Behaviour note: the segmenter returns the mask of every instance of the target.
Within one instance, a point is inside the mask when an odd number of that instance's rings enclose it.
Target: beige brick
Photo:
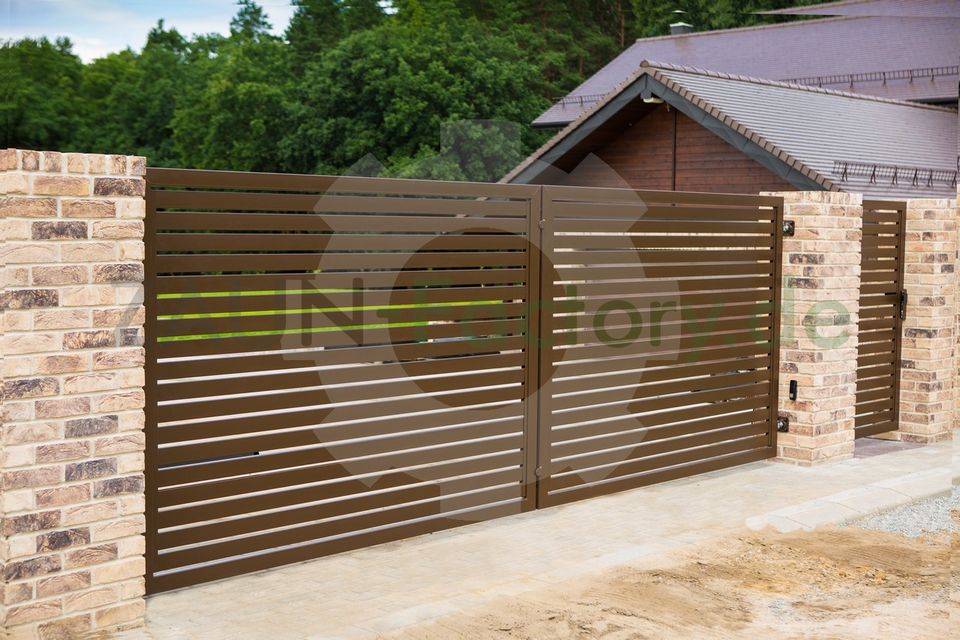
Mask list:
[[[32,242],[9,242],[0,248],[0,261],[9,264],[42,263],[57,263],[60,259],[59,246],[50,243]]]
[[[90,195],[91,191],[90,179],[84,177],[66,176],[49,176],[39,175],[34,177],[32,189],[34,194],[39,195],[64,196],[85,196]]]
[[[142,576],[145,570],[144,558],[133,557],[106,564],[102,564],[91,567],[92,582],[96,585],[111,583]]]
[[[88,154],[86,155],[88,167],[88,172],[92,174],[103,174],[108,172],[107,156],[100,154]]]
[[[111,587],[101,587],[81,592],[69,594],[63,598],[64,611],[69,612],[81,611],[103,607],[110,604],[116,604],[119,600],[119,588]]]
[[[99,501],[77,506],[64,508],[60,513],[63,525],[68,526],[80,524],[86,524],[99,521],[105,521],[113,519],[119,516],[119,503],[116,501]],[[71,566],[72,560],[68,553],[66,562],[67,566]]]
[[[3,605],[10,605],[29,600],[33,598],[33,585],[30,583],[22,583],[7,584],[3,586],[2,601]],[[125,588],[121,584],[122,589]]]
[[[11,333],[18,332],[27,332],[32,329],[33,315],[24,311],[19,312],[15,311],[5,311],[0,316],[0,333],[5,332]]]
[[[86,173],[87,169],[87,164],[85,154],[75,153],[66,153],[66,159],[67,171],[70,173]]]
[[[117,201],[116,210],[116,217],[120,218],[137,219],[145,219],[145,201],[141,198],[125,198]]]
[[[60,266],[42,266],[33,267],[31,271],[32,279],[33,283],[39,285],[57,285],[80,284],[86,283],[90,281],[90,276],[88,267],[81,265],[64,265]]]
[[[128,165],[127,168],[127,173],[132,176],[143,176],[146,172],[146,158],[141,156],[127,156]]]
[[[58,422],[31,422],[25,423],[4,425],[4,441],[8,444],[12,445],[26,443],[35,443],[58,439],[62,433],[62,425]],[[104,448],[103,453],[109,453],[110,444]]]
[[[42,600],[16,606],[10,607],[6,610],[5,624],[10,627],[21,625],[42,620],[46,620],[60,615],[62,611],[60,600]]]
[[[13,174],[0,174],[0,193],[5,194],[30,194],[30,186],[28,177],[23,174],[11,173]]]
[[[89,241],[87,242],[65,242],[60,244],[60,248],[62,253],[62,258],[64,262],[102,262],[115,260],[118,252],[116,243],[110,242],[99,242]]]
[[[86,397],[65,397],[67,398],[36,400],[35,407],[36,416],[41,419],[66,417],[82,415],[90,412],[91,408],[90,398]]]
[[[145,247],[143,242],[139,241],[122,241],[118,243],[119,248],[119,252],[118,256],[120,260],[128,260],[143,261],[145,256]]]
[[[141,598],[128,603],[109,608],[96,611],[95,616],[96,625],[99,627],[108,627],[141,619],[145,613],[145,603]]]
[[[57,354],[55,355],[50,355],[39,358],[37,372],[44,373],[59,374],[85,371],[90,368],[90,360],[89,355],[81,354]]]
[[[89,500],[91,495],[91,489],[89,485],[85,484],[73,485],[38,490],[36,493],[36,502],[38,507],[47,507],[60,506],[84,502]]]
[[[36,458],[38,463],[59,462],[78,459],[90,455],[90,446],[88,442],[65,442],[55,444],[41,445],[36,448]]]
[[[39,330],[66,329],[84,327],[90,326],[91,320],[89,311],[81,309],[58,309],[60,310],[38,311],[33,314],[35,328]]]
[[[85,589],[91,585],[91,579],[88,571],[80,571],[78,572],[66,573],[51,577],[42,579],[37,582],[37,597],[42,598]]]
[[[57,218],[57,202],[54,198],[46,197],[35,197],[5,196],[0,198],[0,218]]]
[[[118,559],[118,548],[116,543],[108,543],[106,544],[99,544],[74,550],[70,550],[65,553],[65,568],[69,569],[73,568],[88,567],[106,564]]]
[[[98,392],[117,388],[118,374],[114,372],[97,372],[66,376],[63,381],[63,390],[65,394],[74,394]]]
[[[93,311],[93,327],[123,327],[133,325],[142,325],[145,320],[145,310],[143,306],[132,307],[122,307],[111,309],[98,309]]]
[[[93,410],[99,413],[111,412],[143,408],[145,403],[144,398],[144,393],[142,389],[129,390],[96,396],[92,404]]]
[[[60,301],[61,306],[67,307],[78,306],[96,306],[111,305],[115,303],[116,298],[115,287],[110,286],[88,285],[81,286],[70,286],[62,288],[59,293]]]
[[[91,614],[82,614],[58,619],[50,622],[39,624],[37,630],[39,640],[72,640],[76,638],[88,637],[88,633],[92,628],[92,618]]]
[[[0,337],[3,347],[3,354],[10,355],[47,352],[59,350],[61,340],[59,335],[50,333],[27,333],[25,334],[8,334]]]
[[[49,467],[40,467],[29,469],[9,471],[4,472],[2,476],[2,483],[4,491],[9,490],[47,486],[56,484],[63,481],[62,468],[55,466]]]
[[[130,349],[120,349],[109,351],[94,352],[93,357],[93,370],[117,369],[143,366],[144,362],[144,350],[141,348],[134,348]]]
[[[60,173],[64,165],[63,153],[50,151],[44,151],[42,154],[42,161],[41,163],[42,171],[54,173]]]
[[[18,150],[9,148],[0,150],[0,171],[6,171],[18,169],[17,151]]]
[[[40,152],[32,150],[20,150],[21,160],[21,168],[25,171],[38,171],[40,168]]]
[[[61,204],[62,216],[66,218],[114,218],[117,214],[117,203],[111,200],[95,199],[64,199]]]
[[[143,223],[139,220],[99,220],[93,222],[92,231],[92,237],[104,239],[141,239],[144,235]]]

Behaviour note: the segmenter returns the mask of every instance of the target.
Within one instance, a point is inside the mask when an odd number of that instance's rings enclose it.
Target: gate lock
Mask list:
[[[899,299],[900,305],[900,311],[899,315],[901,320],[905,320],[908,301],[908,293],[906,289],[902,289],[900,293]]]

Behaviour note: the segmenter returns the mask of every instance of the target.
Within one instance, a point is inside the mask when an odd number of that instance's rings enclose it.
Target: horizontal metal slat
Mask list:
[[[283,231],[384,232],[420,232],[443,233],[477,230],[492,230],[521,234],[527,233],[527,221],[522,219],[458,214],[454,216],[378,215],[322,215],[311,212],[298,214],[270,213],[265,214],[230,212],[158,212],[155,217],[155,228],[159,231]]]

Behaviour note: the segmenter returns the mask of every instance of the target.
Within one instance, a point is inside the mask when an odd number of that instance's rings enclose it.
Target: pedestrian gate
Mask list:
[[[157,592],[771,456],[775,450],[777,391],[777,331],[782,200],[772,197],[152,169],[147,172],[147,467],[148,591]]]
[[[902,321],[906,311],[906,296],[903,286],[905,239],[905,202],[863,200],[863,229],[859,317],[855,436],[862,437],[898,429]]]

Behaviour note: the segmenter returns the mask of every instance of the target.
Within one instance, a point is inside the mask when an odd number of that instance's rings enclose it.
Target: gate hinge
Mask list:
[[[905,320],[908,301],[908,293],[906,289],[902,289],[900,293],[899,299],[900,305],[900,311],[899,315],[901,320]]]
[[[789,431],[789,418],[785,416],[778,416],[776,421],[777,431],[780,432],[785,433]]]
[[[543,470],[542,466],[537,466],[534,471],[534,475],[538,478],[542,477]]]
[[[538,226],[541,230],[544,229],[545,225],[545,219],[540,219],[538,222]]]
[[[795,222],[792,220],[783,220],[782,230],[784,237],[793,237],[795,234]]]

